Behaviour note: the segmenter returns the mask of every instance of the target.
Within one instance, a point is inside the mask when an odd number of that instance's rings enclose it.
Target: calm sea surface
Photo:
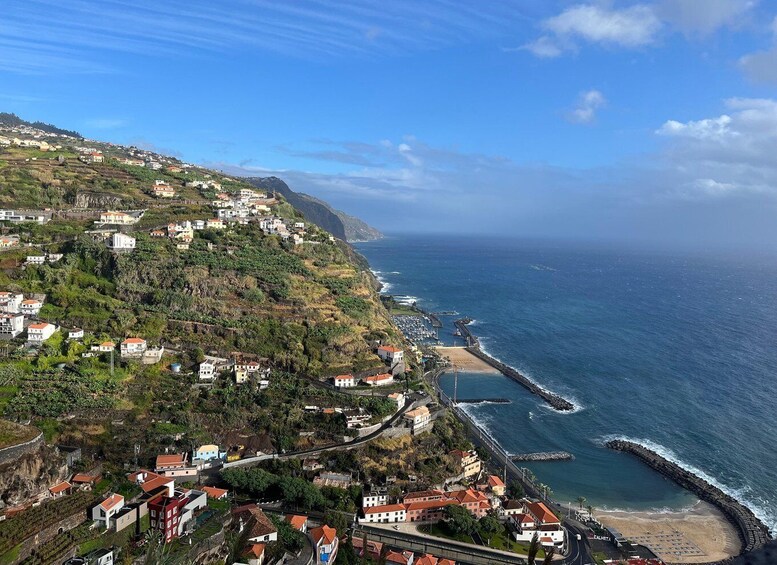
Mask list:
[[[555,413],[517,384],[499,375],[462,374],[459,379],[459,397],[507,397],[512,403],[468,405],[467,411],[487,428],[509,453],[562,450],[575,454],[575,461],[531,464],[537,477],[552,488],[556,499],[567,502],[584,495],[595,507],[639,509],[675,509],[690,506],[696,499],[627,455],[610,451],[601,445],[607,438],[622,437],[642,442],[713,482],[748,505],[773,529],[777,524],[777,453],[774,442],[777,425],[777,260],[772,258],[713,257],[498,239],[431,236],[397,236],[356,246],[386,285],[385,292],[413,300],[429,311],[455,311],[476,320],[472,327],[486,351],[551,390],[575,402],[580,409],[570,414]],[[450,315],[440,336],[446,343],[454,342]],[[443,377],[443,386],[452,391],[452,377]]]

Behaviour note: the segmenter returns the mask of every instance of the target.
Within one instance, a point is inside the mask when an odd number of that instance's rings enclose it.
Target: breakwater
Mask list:
[[[517,382],[534,394],[540,397],[548,403],[554,409],[560,411],[571,411],[575,409],[574,404],[554,393],[545,390],[511,367],[497,360],[485,353],[479,347],[467,346],[466,350],[498,370],[507,377]]]
[[[574,456],[570,453],[562,451],[555,451],[553,452],[541,452],[527,453],[511,455],[510,458],[514,461],[555,461],[574,460]]]
[[[649,466],[682,487],[692,492],[701,499],[717,507],[736,528],[738,532],[743,545],[742,552],[747,553],[764,546],[771,538],[768,528],[755,516],[751,510],[718,488],[653,451],[639,444],[624,440],[611,440],[606,443],[607,448],[629,453],[637,457]]]
[[[473,399],[457,399],[458,404],[473,404],[488,403],[505,404],[509,404],[512,402],[506,398],[475,398]]]
[[[454,324],[458,331],[461,337],[466,340],[468,347],[479,347],[479,343],[478,339],[471,331],[467,325],[473,320],[467,318],[455,320]]]

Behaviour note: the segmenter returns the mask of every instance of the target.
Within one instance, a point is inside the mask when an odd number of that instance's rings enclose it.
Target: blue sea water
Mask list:
[[[502,239],[404,235],[356,245],[386,285],[385,292],[406,297],[429,311],[455,311],[476,320],[472,327],[487,352],[580,406],[574,413],[557,413],[517,384],[500,375],[459,374],[458,397],[508,397],[511,404],[468,404],[467,411],[487,428],[509,453],[562,450],[575,454],[575,461],[531,464],[531,468],[561,502],[584,496],[598,508],[675,509],[691,506],[697,499],[628,455],[605,449],[602,442],[616,436],[643,442],[740,499],[773,529],[777,526],[777,452],[773,449],[777,422],[777,260],[773,257],[712,256]],[[453,343],[451,315],[439,337]],[[452,376],[443,377],[443,387],[452,390]]]

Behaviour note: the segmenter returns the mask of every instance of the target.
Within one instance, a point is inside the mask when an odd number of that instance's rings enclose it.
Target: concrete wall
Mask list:
[[[0,465],[14,461],[15,461],[23,455],[35,451],[43,442],[43,435],[41,432],[38,436],[26,442],[0,449]]]

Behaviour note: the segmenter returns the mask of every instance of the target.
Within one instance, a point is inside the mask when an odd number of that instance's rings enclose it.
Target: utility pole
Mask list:
[[[110,372],[111,376],[114,376],[114,355],[115,349],[111,349],[110,362]]]
[[[457,405],[457,398],[458,376],[458,367],[454,365],[454,390],[453,401],[454,405]]]

